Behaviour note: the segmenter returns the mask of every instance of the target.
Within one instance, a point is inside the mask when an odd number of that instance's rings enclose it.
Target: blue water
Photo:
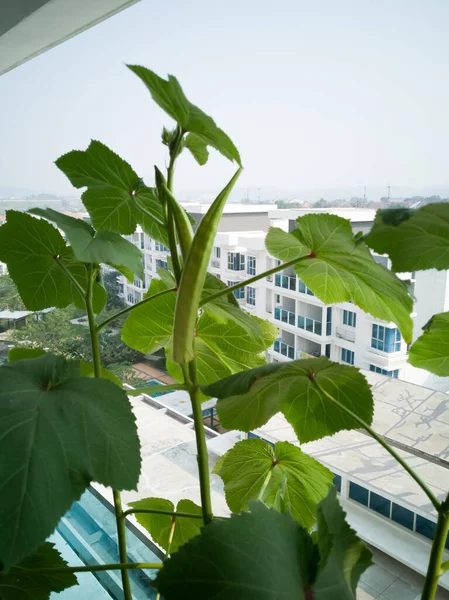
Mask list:
[[[163,385],[161,382],[156,379],[151,379],[146,381],[146,387],[149,386],[158,386]],[[154,393],[149,394],[150,396],[155,398],[159,396],[161,396],[170,392],[159,391]]]

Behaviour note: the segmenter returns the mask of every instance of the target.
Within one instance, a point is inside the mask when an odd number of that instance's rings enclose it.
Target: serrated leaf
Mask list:
[[[320,600],[355,600],[357,583],[362,573],[373,564],[371,553],[365,545],[356,535],[345,520],[345,514],[338,501],[335,488],[331,488],[328,497],[317,506],[318,534],[318,542],[320,553],[320,563],[316,580],[313,586],[313,598]]]
[[[91,217],[92,223],[97,231],[111,231],[123,234],[130,234],[134,232],[138,222],[145,225],[144,230],[150,229],[153,233],[161,230],[164,222],[162,215],[162,209],[153,190],[144,186],[141,179],[127,162],[100,141],[92,140],[86,151],[74,150],[60,157],[56,162],[57,167],[66,175],[75,188],[88,187],[82,195],[82,200]]]
[[[432,203],[415,210],[407,209],[386,209],[377,211],[373,227],[365,238],[366,243],[377,252],[383,254],[388,254],[392,262],[392,269],[397,272],[402,272],[431,269],[445,270],[449,268],[449,203]]]
[[[165,223],[164,209],[154,188],[144,186],[137,189],[135,196],[137,209],[135,214],[136,220],[141,226],[143,231],[152,239],[168,247],[169,243],[168,233]]]
[[[181,598],[194,598],[198,600],[211,600],[215,598],[222,600],[272,600],[277,597],[286,600],[306,600],[305,589],[308,583],[309,558],[313,553],[313,544],[306,531],[288,515],[282,515],[260,503],[252,503],[251,512],[237,515],[225,520],[215,520],[201,531],[201,535],[192,539],[167,561],[158,573],[155,583],[165,600],[177,600]]]
[[[274,256],[281,259],[288,256],[289,261],[298,258],[298,262],[295,266],[295,272],[321,301],[327,304],[351,301],[365,311],[380,319],[397,324],[406,342],[410,344],[412,337],[412,321],[411,316],[413,302],[404,282],[383,266],[375,262],[367,246],[361,241],[355,239],[350,222],[343,218],[328,214],[309,214],[297,219],[298,228],[289,234],[271,227],[266,238],[266,249]],[[285,240],[282,248],[281,237]]]
[[[18,347],[9,349],[8,358],[8,362],[14,362],[19,360],[37,358],[46,354],[46,352],[39,348],[29,348]]]
[[[441,377],[449,376],[449,312],[445,312],[433,316],[428,324],[426,325],[424,333],[413,343],[409,350],[409,361],[413,366],[424,369]]]
[[[127,277],[130,273],[143,277],[142,253],[136,246],[115,232],[105,231],[96,232],[88,223],[81,219],[74,218],[49,208],[45,209],[35,208],[27,212],[44,218],[55,223],[59,229],[63,230],[74,252],[75,256],[79,261],[87,263],[104,263],[112,266],[121,272],[125,271]]]
[[[274,448],[264,440],[249,439],[238,442],[226,453],[214,471],[223,479],[227,503],[232,512],[236,513],[248,509],[248,502],[256,499],[267,477],[271,473],[269,484],[263,499],[266,504],[274,507],[278,492],[282,487],[285,510],[289,510],[294,518],[304,527],[308,529],[314,524],[316,504],[326,497],[334,475],[316,460],[304,453],[297,447],[287,442],[277,442]]]
[[[202,166],[207,163],[209,154],[206,141],[194,133],[189,133],[186,137],[184,142],[185,146],[191,153],[194,158],[198,163],[201,167]]]
[[[9,274],[14,281],[25,306],[30,310],[40,310],[52,307],[64,308],[72,303],[81,308],[85,308],[84,297],[60,266],[58,261],[66,268],[84,290],[87,286],[87,273],[85,265],[74,257],[73,250],[67,246],[59,231],[48,222],[17,211],[6,211],[7,221],[0,229],[0,260],[7,264]],[[94,282],[94,309],[97,314],[101,312],[107,300],[106,292],[101,284]]]
[[[137,512],[134,515],[138,522],[148,531],[155,542],[167,552],[169,545],[170,532],[172,525],[172,516],[168,515],[148,513],[141,513]],[[199,534],[203,523],[201,519],[176,516],[175,528],[172,541],[170,547],[170,554],[175,552],[192,538]],[[170,500],[162,498],[148,498],[129,503],[133,509],[150,509],[163,510],[171,512],[175,510],[174,505]],[[202,511],[200,507],[190,500],[186,499],[182,499],[177,504],[176,511],[185,512],[191,514],[202,515]]]
[[[218,398],[217,409],[221,424],[226,428],[244,431],[250,431],[263,425],[280,410],[294,429],[299,441],[303,443],[331,435],[341,430],[358,428],[359,424],[329,399],[327,393],[366,422],[371,424],[373,413],[373,402],[371,390],[365,378],[356,368],[330,362],[326,357],[296,361],[266,365],[241,373],[207,386],[202,386],[202,390],[206,395]]]
[[[55,528],[59,520],[92,481],[121,490],[136,488],[140,472],[140,449],[134,416],[125,393],[109,381],[81,376],[78,362],[66,360],[58,356],[47,354],[43,357],[3,364],[0,368],[0,420],[2,434],[0,438],[0,480],[7,492],[0,495],[1,534],[0,541],[0,561],[7,569],[35,550]]]
[[[49,572],[41,573],[40,569],[56,568],[60,569],[68,566],[52,543],[46,542],[31,555],[27,557],[7,573],[0,573],[0,600],[48,600],[52,592],[59,593],[77,584],[76,575],[68,571],[55,573]]]
[[[167,80],[163,79],[147,68],[136,65],[127,65],[143,82],[149,90],[154,101],[171,117],[177,122],[184,132],[194,133],[202,139],[204,143],[213,147],[230,160],[235,160],[241,167],[241,160],[237,149],[225,132],[218,128],[212,118],[207,115],[187,99],[177,79],[170,74]]]

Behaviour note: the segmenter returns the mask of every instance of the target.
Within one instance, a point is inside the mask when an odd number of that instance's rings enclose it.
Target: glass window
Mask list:
[[[342,348],[341,351],[341,359],[342,361],[351,365],[354,365],[354,351],[351,351],[344,348]]]
[[[343,324],[353,327],[356,327],[356,318],[357,316],[355,312],[344,310],[343,313]]]
[[[238,271],[240,270],[244,270],[245,268],[245,257],[243,254],[231,252],[228,252],[228,270]]]
[[[419,515],[416,515],[416,524],[415,531],[431,540],[433,540],[436,528],[436,524],[433,522]]]
[[[388,518],[390,517],[391,502],[385,498],[373,492],[370,492],[369,508]]]
[[[372,337],[371,346],[379,350],[390,353],[395,352],[399,352],[401,349],[401,338],[399,330],[396,328],[388,328],[378,325],[372,325]]]
[[[385,376],[392,377],[397,379],[398,377],[399,370],[397,370],[389,371],[375,365],[370,364],[370,371],[385,375]]]
[[[298,328],[304,329],[305,327],[305,318],[302,316],[298,316]]]
[[[219,259],[221,258],[221,248],[219,247],[214,247],[213,254],[214,258]]]
[[[333,484],[336,488],[338,492],[341,492],[341,483],[342,479],[340,475],[334,473]]]
[[[245,291],[244,287],[238,289],[233,291],[234,296],[238,299],[242,299],[245,298]],[[229,281],[228,279],[227,284],[228,285],[226,286],[231,287],[239,283],[240,282],[233,281]]]
[[[255,306],[256,302],[256,291],[254,287],[247,286],[246,289],[246,298],[247,304],[252,305],[250,306]]]
[[[328,307],[326,311],[326,334],[327,336],[331,335],[332,331],[332,307]]]
[[[331,344],[326,344],[325,349],[325,356],[329,359],[330,359],[331,349]]]
[[[397,523],[413,531],[414,514],[413,512],[397,504],[393,503],[392,508],[391,519]]]
[[[354,500],[368,507],[368,501],[369,491],[361,486],[350,481],[349,492],[349,497]]]
[[[256,257],[254,256],[247,256],[247,273],[250,275],[256,275]]]
[[[298,280],[298,291],[302,293],[306,293],[306,287],[304,283],[300,280]]]

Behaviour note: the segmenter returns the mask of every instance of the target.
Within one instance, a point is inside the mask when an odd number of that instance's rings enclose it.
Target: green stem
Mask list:
[[[129,509],[123,512],[123,517],[125,518],[130,515],[135,514],[141,513],[146,514],[153,514],[170,516],[191,518],[198,519],[202,519],[202,516],[197,514],[192,514],[184,512],[178,511],[168,511],[161,509]]]
[[[177,288],[169,288],[150,296],[145,298],[139,302],[123,309],[112,315],[96,326],[97,332],[101,330],[105,326],[112,321],[142,305],[163,295],[170,292],[175,292]]]
[[[210,480],[208,454],[202,412],[200,393],[196,373],[196,365],[194,360],[186,366],[182,367],[185,383],[188,389],[191,401],[196,439],[197,451],[197,458],[199,474],[201,500],[203,519],[205,525],[211,522],[213,518],[210,488]]]
[[[55,258],[54,260],[59,267],[66,275],[77,289],[83,298],[86,294],[86,291],[67,268],[59,258]]]
[[[205,304],[215,300],[220,297],[224,295],[228,294],[243,287],[251,284],[272,274],[274,274],[284,269],[294,265],[308,258],[308,256],[297,259],[295,259],[281,264],[251,278],[242,281],[232,286],[223,289],[213,294],[202,301],[200,306],[204,306]]]
[[[130,396],[135,396],[143,394],[147,394],[151,396],[153,394],[157,392],[166,392],[174,390],[186,390],[186,386],[183,384],[170,384],[168,385],[159,385],[148,387],[138,388],[131,390],[126,390],[126,393]]]
[[[26,569],[21,569],[21,573],[29,573],[31,574],[38,573],[59,574],[83,572],[93,572],[115,570],[144,569],[161,569],[164,565],[161,563],[112,563],[112,564],[65,567],[55,567]],[[2,575],[0,571],[0,582]],[[8,573],[4,573],[6,576]]]
[[[181,273],[176,239],[176,235],[174,217],[170,206],[167,206],[167,230],[169,241],[171,260],[172,258],[173,269],[176,281],[179,284]],[[173,184],[174,172],[176,160],[180,153],[182,147],[183,137],[183,133],[179,126],[177,128],[177,138],[173,148],[170,148],[170,158],[169,165],[167,169],[167,187],[170,192],[173,192]]]
[[[262,502],[263,502],[264,496],[272,476],[273,470],[271,467],[267,475],[259,492],[257,499]]]
[[[436,510],[440,510],[441,504],[427,485],[419,476],[402,458],[388,443],[357,415],[341,403],[317,383],[314,377],[310,376],[311,381],[319,391],[340,408],[344,412],[351,417],[366,431],[402,466],[421,488],[427,496]]]
[[[93,287],[96,276],[96,269],[93,264],[88,264],[88,279],[85,299],[91,340],[93,364],[95,377],[100,377],[101,373],[101,361],[98,332],[95,322],[95,316],[93,308]],[[113,495],[118,537],[119,555],[121,563],[127,563],[126,540],[126,530],[121,503],[120,493],[113,489]],[[132,595],[128,571],[122,568],[121,574],[124,596],[124,600],[132,600]]]
[[[442,561],[446,541],[449,529],[449,495],[441,506],[438,518],[435,534],[432,545],[428,568],[422,594],[422,600],[434,600],[438,587],[439,578],[445,570],[445,565]]]

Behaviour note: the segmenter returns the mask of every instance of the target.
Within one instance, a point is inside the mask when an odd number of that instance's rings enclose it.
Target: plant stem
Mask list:
[[[97,333],[99,331],[106,325],[117,318],[127,313],[144,304],[161,296],[170,292],[175,292],[177,288],[169,288],[150,296],[145,298],[139,302],[123,309],[119,311],[113,315],[109,317],[96,326]]]
[[[259,492],[257,499],[258,500],[262,502],[266,491],[272,476],[273,470],[271,467],[267,475]]]
[[[88,264],[88,278],[86,294],[85,298],[91,341],[94,372],[95,377],[100,377],[101,373],[101,359],[99,345],[98,331],[95,324],[95,316],[93,308],[93,287],[96,275],[96,270],[92,264]],[[119,554],[121,563],[127,563],[126,540],[126,530],[121,503],[120,492],[113,490],[114,505],[117,527]],[[124,596],[124,600],[132,600],[132,596],[128,571],[122,568],[121,574]]]
[[[178,284],[179,284],[181,273],[176,239],[176,235],[174,217],[170,206],[167,206],[167,229],[171,256],[175,278]],[[174,172],[176,160],[180,153],[183,139],[183,133],[179,126],[177,128],[177,138],[175,144],[170,150],[170,158],[169,165],[167,169],[167,187],[170,192],[173,192],[173,184]]]
[[[311,381],[319,391],[340,408],[345,413],[350,416],[378,442],[409,474],[421,488],[427,496],[436,510],[440,511],[441,504],[427,485],[419,476],[386,441],[356,414],[342,404],[316,382],[315,378],[310,377]]]
[[[132,509],[132,508],[123,512],[123,517],[126,517],[132,514],[136,514],[140,513],[164,515],[178,517],[182,517],[198,519],[202,519],[202,516],[197,514],[192,514],[184,512],[176,511],[167,511],[160,509]]]
[[[208,453],[202,413],[200,391],[196,376],[196,365],[194,360],[186,366],[182,367],[185,383],[188,389],[191,401],[196,439],[197,451],[197,458],[199,474],[201,502],[204,525],[209,524],[213,518],[210,488],[210,482]]]
[[[253,277],[249,279],[244,280],[234,285],[221,290],[213,294],[202,301],[200,306],[204,306],[205,304],[215,300],[220,297],[227,294],[246,286],[256,282],[259,280],[272,274],[274,274],[286,268],[294,265],[298,263],[303,260],[309,258],[306,256],[301,258],[292,260],[281,264]]]
[[[65,567],[55,567],[27,569],[21,569],[21,573],[38,573],[59,574],[83,572],[93,572],[113,570],[145,569],[159,569],[163,567],[163,563],[112,563],[112,564]],[[0,582],[3,573],[5,575],[9,574],[0,572]]]
[[[442,560],[449,528],[449,495],[441,505],[431,552],[424,586],[422,594],[422,600],[434,600],[437,591],[439,579],[445,569],[442,564]]]
[[[138,388],[131,390],[125,390],[129,396],[136,396],[142,394],[146,394],[151,395],[157,392],[160,392],[176,390],[186,390],[186,386],[183,384],[170,384],[166,385],[160,384],[162,385],[157,385],[149,387]]]

